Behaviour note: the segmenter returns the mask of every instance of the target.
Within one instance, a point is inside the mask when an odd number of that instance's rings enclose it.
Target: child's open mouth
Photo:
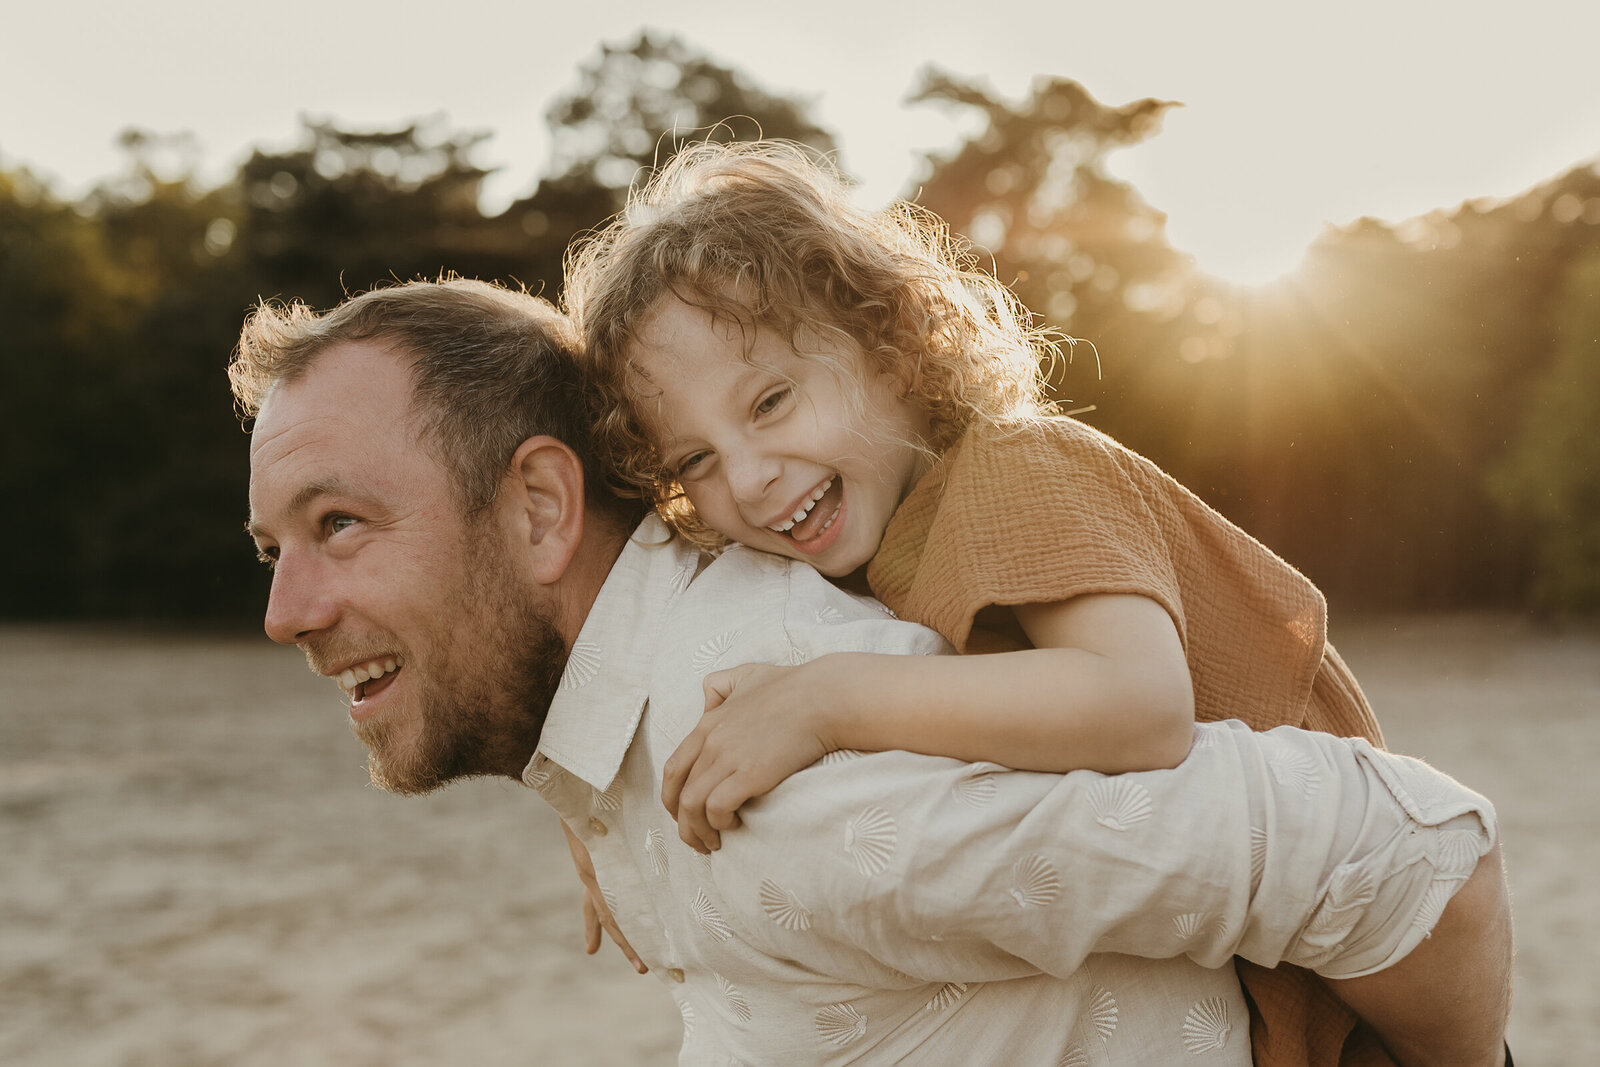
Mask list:
[[[807,542],[815,539],[827,531],[839,515],[843,499],[842,479],[835,475],[816,488],[810,496],[787,521],[770,527],[774,532],[786,534],[797,542]]]

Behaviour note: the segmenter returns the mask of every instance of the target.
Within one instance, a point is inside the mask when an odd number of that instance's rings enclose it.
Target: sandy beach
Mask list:
[[[306,671],[301,657],[248,633],[207,636],[116,628],[0,628],[0,1062],[14,1067],[368,1065],[664,1065],[676,1061],[678,1015],[655,977],[636,977],[609,946],[594,960],[582,954],[578,891],[554,816],[523,787],[509,782],[470,780],[426,798],[395,799],[367,785],[363,749],[349,736],[338,692]],[[1600,1063],[1600,910],[1600,782],[1588,764],[1600,750],[1600,629],[1541,629],[1515,618],[1473,616],[1362,620],[1333,634],[1378,709],[1391,747],[1425,757],[1496,800],[1501,816],[1517,921],[1518,977],[1511,1041],[1523,1066]]]

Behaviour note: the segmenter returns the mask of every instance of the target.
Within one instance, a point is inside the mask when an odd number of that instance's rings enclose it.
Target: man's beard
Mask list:
[[[518,777],[531,759],[551,701],[560,682],[568,651],[553,623],[503,560],[482,549],[468,553],[468,576],[439,617],[463,624],[437,632],[433,649],[407,651],[405,670],[413,672],[414,740],[409,744],[394,737],[404,725],[385,716],[363,723],[352,722],[352,729],[369,749],[368,769],[373,783],[392,793],[422,795],[458,778],[494,774]]]

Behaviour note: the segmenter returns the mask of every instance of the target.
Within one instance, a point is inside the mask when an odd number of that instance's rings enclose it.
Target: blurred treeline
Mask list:
[[[912,102],[967,111],[975,136],[907,178],[906,193],[944,217],[1045,322],[1083,340],[1055,372],[1062,405],[1142,451],[1313,577],[1340,606],[1386,608],[1515,607],[1584,612],[1600,600],[1600,284],[1600,163],[1581,167],[1508,201],[1469,203],[1395,225],[1369,220],[1322,236],[1297,274],[1267,289],[1239,289],[1207,276],[1165,241],[1163,214],[1104,168],[1107,153],[1157,134],[1166,101],[1105,106],[1068,79],[1040,79],[1028,100],[1009,102],[946,73],[927,71]],[[424,122],[381,133],[308,122],[300,145],[283,152],[257,151],[223,184],[202,184],[183,139],[128,132],[126,169],[77,202],[64,202],[24,170],[0,171],[0,483],[9,521],[0,526],[0,617],[257,617],[266,583],[243,535],[248,442],[231,410],[224,368],[244,312],[261,298],[297,298],[322,308],[381,282],[454,273],[520,284],[556,297],[567,242],[614,212],[638,169],[672,148],[672,129],[721,137],[793,137],[850,160],[799,99],[770,93],[677,40],[646,37],[603,49],[548,111],[553,159],[531,194],[490,216],[479,205],[485,172],[471,160],[485,136]]]

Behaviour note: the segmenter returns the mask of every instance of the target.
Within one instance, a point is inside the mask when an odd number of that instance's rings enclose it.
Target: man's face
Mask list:
[[[567,652],[548,616],[548,593],[515,565],[504,510],[493,505],[472,522],[464,518],[449,472],[420,439],[408,368],[380,342],[338,344],[322,354],[302,380],[273,387],[256,419],[251,448],[251,534],[274,570],[265,626],[273,640],[302,647],[313,670],[336,680],[348,697],[351,728],[369,748],[373,781],[397,793],[424,793],[455,777],[485,773],[518,776],[531,757]]]

